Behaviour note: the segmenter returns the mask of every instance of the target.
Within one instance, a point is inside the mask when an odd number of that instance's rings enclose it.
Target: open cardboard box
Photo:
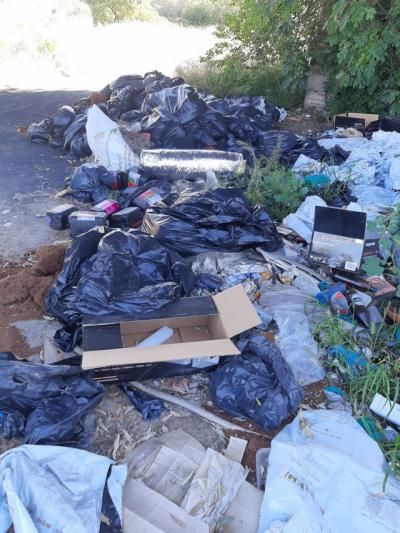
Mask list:
[[[363,130],[372,122],[379,120],[379,114],[351,113],[342,113],[334,116],[334,128],[341,127],[352,127]]]
[[[129,379],[140,379],[134,371],[135,367],[140,368],[154,364],[167,363],[182,360],[233,355],[241,354],[230,338],[260,324],[260,320],[242,285],[237,285],[214,296],[206,297],[184,298],[154,312],[143,318],[124,317],[118,320],[105,318],[95,319],[86,318],[83,323],[83,346],[82,369],[125,369],[131,372]],[[138,348],[137,344],[163,326],[170,326],[174,331],[173,336],[162,345],[152,347]],[[145,378],[158,376],[147,372]]]

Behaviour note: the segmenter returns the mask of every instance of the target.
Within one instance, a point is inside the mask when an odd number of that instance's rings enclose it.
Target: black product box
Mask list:
[[[115,228],[121,228],[126,229],[131,228],[135,228],[141,225],[143,218],[143,213],[141,209],[137,207],[127,207],[113,214],[109,217],[109,221],[110,227]]]
[[[90,230],[91,229],[97,226],[103,226],[108,224],[107,219],[106,213],[86,210],[87,211],[76,211],[70,214],[68,218],[70,229],[70,236],[75,237]]]
[[[354,272],[359,272],[364,252],[366,225],[366,213],[359,212],[327,207],[317,206],[315,210],[313,233],[308,257],[311,262],[332,268]]]
[[[62,204],[51,209],[46,213],[45,220],[49,226],[51,228],[55,230],[62,230],[66,229],[69,225],[68,218],[71,213],[78,211],[77,207],[71,204]]]

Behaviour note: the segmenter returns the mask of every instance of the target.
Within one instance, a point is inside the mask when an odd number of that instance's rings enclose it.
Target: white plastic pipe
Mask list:
[[[158,330],[142,341],[136,346],[141,348],[146,347],[150,347],[159,345],[163,343],[170,338],[173,334],[173,330],[165,325]]]

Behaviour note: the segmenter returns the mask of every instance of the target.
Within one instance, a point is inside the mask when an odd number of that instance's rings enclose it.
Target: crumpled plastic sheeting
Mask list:
[[[377,208],[382,210],[389,209],[399,202],[398,196],[391,190],[386,188],[368,185],[358,185],[352,189],[352,193],[357,199],[359,204],[371,206],[371,208]]]
[[[386,467],[384,457],[378,445],[348,412],[331,410],[303,411],[272,440],[264,499],[261,506],[259,533],[289,533],[319,532],[323,533],[358,532],[386,533],[398,531],[400,526],[400,484],[390,475],[384,493],[383,488]]]
[[[0,456],[0,530],[6,532],[13,525],[15,533],[46,533],[50,531],[74,531],[74,533],[99,533],[102,515],[102,500],[108,472],[111,466],[111,474],[107,482],[108,489],[113,502],[121,517],[122,514],[122,487],[127,475],[126,465],[113,466],[112,460],[86,451],[63,447],[25,445],[10,450]]]
[[[125,314],[145,312],[159,308],[183,296],[189,296],[195,285],[195,277],[191,270],[175,252],[166,248],[152,237],[137,230],[126,232],[119,230],[111,231],[105,235],[99,230],[95,229],[77,237],[67,252],[63,270],[54,282],[48,294],[46,302],[48,310],[65,324],[72,326],[76,325],[84,314],[95,316],[110,314]]]
[[[312,195],[314,196],[308,196],[294,214],[293,212],[283,219],[283,225],[293,230],[301,236],[307,243],[311,243],[315,212],[315,207],[320,206],[327,207],[326,202],[318,196]]]
[[[278,347],[261,335],[243,335],[238,345],[242,355],[229,358],[210,376],[210,388],[213,402],[233,416],[245,418],[252,420],[265,430],[275,429],[292,413],[296,410],[303,397],[303,391],[294,378],[291,370],[282,357]]]
[[[189,255],[215,250],[224,251],[239,251],[243,249],[258,246],[270,251],[278,249],[281,245],[282,241],[275,227],[266,210],[262,208],[252,208],[241,191],[234,189],[194,190],[185,190],[170,207],[154,207],[147,210],[143,221],[142,230],[154,236],[162,243],[182,254]]]
[[[276,342],[284,358],[290,367],[297,381],[302,385],[308,385],[324,378],[325,373],[319,359],[318,346],[312,334],[311,320],[318,320],[317,311],[324,312],[313,297],[300,290],[293,287],[278,284],[271,287],[262,294],[259,300],[259,304],[270,312],[278,326],[280,332],[276,337]]]

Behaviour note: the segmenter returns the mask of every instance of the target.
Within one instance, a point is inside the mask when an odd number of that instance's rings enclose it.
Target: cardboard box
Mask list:
[[[342,127],[346,128],[351,127],[358,129],[363,130],[372,122],[379,120],[379,114],[349,113],[342,113],[334,116],[334,128]]]
[[[83,323],[83,347],[82,368],[87,369],[103,369],[135,373],[135,369],[151,368],[155,365],[196,359],[241,354],[230,338],[260,324],[260,320],[242,285],[238,285],[211,297],[184,298],[149,314],[144,317],[120,317],[120,319],[103,317],[94,319],[86,317]],[[139,348],[134,346],[163,326],[170,326],[174,331],[173,336],[165,343],[156,347]],[[146,377],[153,377],[150,372],[146,372]]]

